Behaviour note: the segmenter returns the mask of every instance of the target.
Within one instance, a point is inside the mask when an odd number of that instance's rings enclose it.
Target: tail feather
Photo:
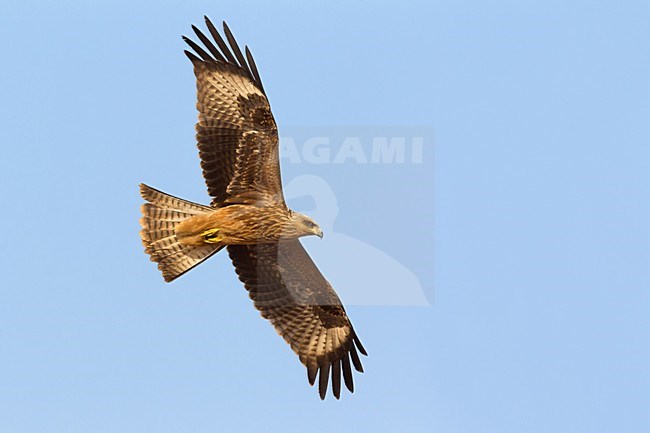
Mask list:
[[[211,207],[195,203],[176,197],[170,195],[141,183],[140,188],[141,196],[148,202],[154,205],[192,215],[196,215],[215,210]]]
[[[142,216],[140,222],[142,229],[140,233],[146,253],[150,255],[150,259],[158,263],[158,268],[162,271],[165,281],[170,282],[182,275],[222,249],[224,245],[214,244],[209,244],[198,246],[185,245],[178,241],[174,229],[179,223],[191,217],[213,211],[210,207],[194,203],[169,195],[141,183],[140,188],[142,197],[148,202],[141,206]]]

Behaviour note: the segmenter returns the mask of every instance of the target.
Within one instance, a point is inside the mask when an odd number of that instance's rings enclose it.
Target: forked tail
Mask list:
[[[181,222],[191,217],[214,211],[210,207],[190,202],[167,194],[141,183],[140,187],[141,197],[148,202],[141,206],[142,217],[140,221],[142,228],[140,233],[146,253],[150,255],[150,259],[158,263],[158,267],[162,272],[165,281],[169,282],[174,280],[222,249],[224,245],[214,244],[208,244],[197,246],[187,245],[178,241],[174,229]]]

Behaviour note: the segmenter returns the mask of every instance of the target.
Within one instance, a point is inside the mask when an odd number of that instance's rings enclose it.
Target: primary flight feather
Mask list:
[[[174,197],[143,184],[139,187],[146,203],[142,205],[141,235],[145,251],[158,266],[167,282],[174,280],[225,247],[240,279],[263,317],[269,320],[306,367],[309,383],[313,385],[318,377],[319,397],[325,398],[330,378],[333,395],[339,399],[342,381],[351,392],[354,392],[352,369],[363,372],[358,353],[366,354],[335,291],[320,272],[299,241],[298,237],[323,234],[319,226],[307,216],[290,210],[284,201],[280,173],[277,127],[255,63],[247,46],[243,54],[227,25],[223,24],[225,41],[210,20],[204,17],[211,39],[193,25],[193,31],[205,48],[188,38],[182,37],[193,51],[184,51],[193,65],[197,83],[197,108],[199,112],[196,135],[203,173],[212,202],[209,207]]]

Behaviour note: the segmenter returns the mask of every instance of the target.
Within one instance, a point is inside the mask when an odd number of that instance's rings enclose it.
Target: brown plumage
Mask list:
[[[307,368],[309,383],[313,385],[318,375],[319,396],[324,400],[330,376],[333,395],[340,398],[341,378],[350,392],[354,390],[352,368],[364,372],[357,352],[367,355],[348,318],[340,300],[297,239],[309,235],[323,235],[316,223],[308,217],[288,209],[283,197],[280,173],[277,128],[256,65],[247,46],[243,55],[225,22],[224,28],[227,44],[207,17],[205,21],[212,40],[193,25],[193,30],[205,49],[187,37],[183,38],[195,53],[184,51],[193,64],[197,82],[197,108],[199,112],[196,134],[203,173],[212,202],[208,207],[169,195],[141,184],[141,195],[147,202],[142,206],[141,235],[146,252],[157,264],[167,282],[172,281],[226,247],[237,273],[262,316],[269,320]]]

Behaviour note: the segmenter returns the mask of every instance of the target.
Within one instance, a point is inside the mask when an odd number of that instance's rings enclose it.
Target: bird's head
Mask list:
[[[323,232],[317,223],[307,216],[303,214],[296,212],[291,212],[292,225],[296,230],[300,236],[304,236],[315,235],[321,238],[323,237]]]

